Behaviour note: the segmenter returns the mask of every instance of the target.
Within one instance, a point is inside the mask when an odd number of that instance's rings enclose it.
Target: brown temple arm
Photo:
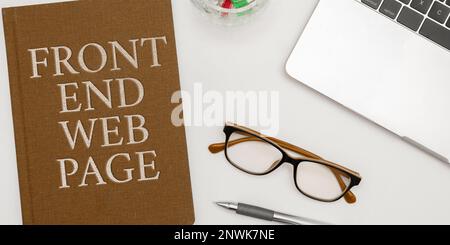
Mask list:
[[[265,137],[268,139],[276,143],[282,147],[286,149],[302,155],[309,158],[319,160],[325,160],[317,155],[311,152],[289,143],[272,137]],[[342,191],[344,191],[347,187],[342,178],[341,179],[342,175],[334,168],[330,168],[332,172],[336,178]],[[227,143],[231,146],[241,143],[249,141],[255,141],[259,140],[258,138],[253,136],[241,138],[240,139],[232,140]],[[223,151],[225,148],[225,143],[218,143],[210,145],[208,149],[212,153],[217,153]],[[344,199],[351,204],[356,202],[356,197],[350,190],[344,195]]]

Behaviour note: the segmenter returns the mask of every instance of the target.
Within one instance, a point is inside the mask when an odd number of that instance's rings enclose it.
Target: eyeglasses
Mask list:
[[[259,176],[266,175],[274,171],[284,163],[291,163],[294,167],[294,179],[296,187],[301,193],[313,199],[324,202],[333,202],[338,200],[343,197],[349,203],[356,203],[356,196],[349,190],[359,184],[362,178],[358,173],[332,162],[326,160],[304,149],[281,140],[263,135],[256,131],[234,124],[227,123],[224,128],[224,132],[226,136],[225,143],[210,144],[209,149],[211,153],[217,153],[224,151],[227,160],[235,167],[240,170],[249,174]],[[285,150],[302,156],[297,157],[293,156]]]

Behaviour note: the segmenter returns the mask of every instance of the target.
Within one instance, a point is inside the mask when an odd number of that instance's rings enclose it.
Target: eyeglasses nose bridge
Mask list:
[[[281,164],[287,163],[291,165],[295,168],[301,161],[301,159],[296,159],[286,154],[287,155],[284,155],[281,161]]]

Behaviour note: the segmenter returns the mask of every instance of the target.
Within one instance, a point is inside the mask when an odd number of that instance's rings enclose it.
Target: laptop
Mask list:
[[[449,163],[450,153],[450,0],[320,0],[314,13],[301,36],[286,65],[287,73],[297,80],[401,137],[408,142],[415,145],[442,161]]]

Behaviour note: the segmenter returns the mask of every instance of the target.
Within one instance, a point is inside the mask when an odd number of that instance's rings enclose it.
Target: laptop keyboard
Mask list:
[[[359,0],[364,4],[406,27],[428,39],[440,45],[450,51],[450,0]]]

